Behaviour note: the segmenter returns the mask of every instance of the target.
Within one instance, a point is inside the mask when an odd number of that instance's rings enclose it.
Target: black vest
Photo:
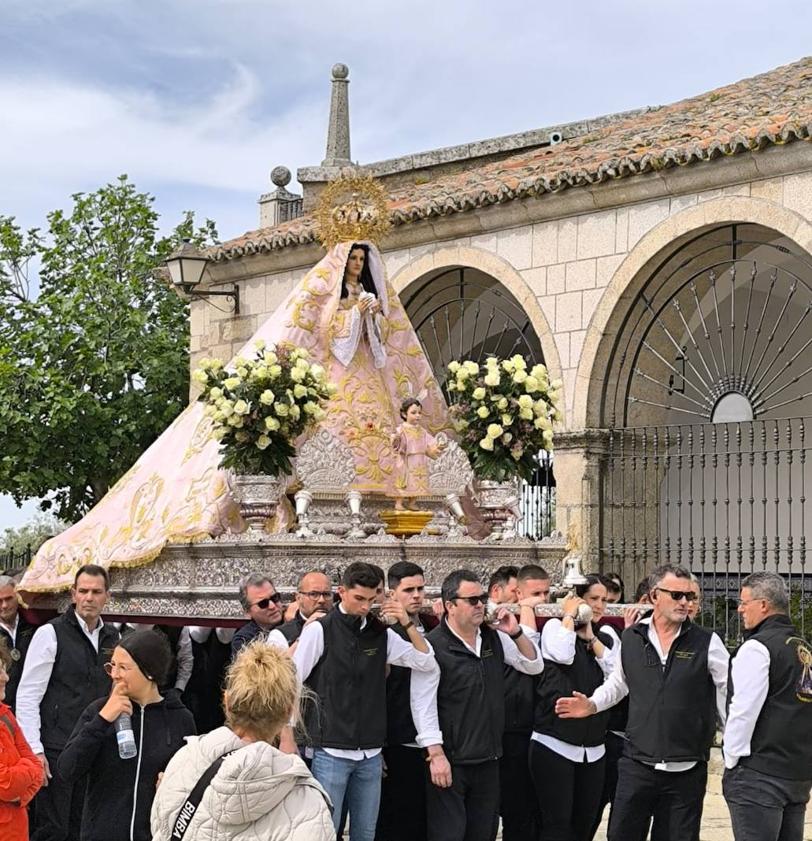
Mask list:
[[[715,729],[716,711],[714,685],[708,669],[708,651],[712,633],[685,620],[682,632],[672,643],[664,669],[656,650],[648,639],[649,623],[637,623],[622,634],[621,659],[629,691],[629,711],[626,733],[632,758],[653,764],[665,761],[707,761]]]
[[[574,661],[568,665],[555,662],[545,658],[543,671],[538,684],[534,720],[534,730],[573,745],[592,747],[604,744],[609,716],[607,711],[582,719],[563,719],[555,714],[555,702],[562,697],[571,697],[574,690],[589,696],[604,682],[604,674],[594,655],[588,650],[586,641],[576,635]],[[607,648],[612,649],[614,640],[610,635],[594,627],[596,635]]]
[[[49,683],[40,705],[41,729],[41,740],[44,748],[58,751],[63,748],[86,706],[99,698],[109,695],[112,681],[104,670],[104,664],[109,662],[113,651],[119,640],[119,633],[111,624],[106,624],[100,629],[98,654],[82,629],[71,606],[64,614],[50,621],[56,634],[57,650]]]
[[[411,669],[398,666],[390,666],[389,672],[386,682],[387,726],[386,745],[401,745],[415,743],[417,732],[413,720],[410,701]],[[424,627],[429,628],[436,627],[437,621],[432,615],[423,617]],[[395,624],[391,629],[404,639],[409,640],[408,634],[399,624]]]
[[[0,626],[0,636],[6,641],[9,651],[13,653],[15,649],[18,653],[16,659],[12,655],[12,661],[7,671],[9,677],[6,687],[4,703],[8,705],[14,713],[15,709],[17,688],[22,674],[27,650],[36,628],[27,622],[22,616],[18,614],[18,622],[16,634],[16,642],[12,643],[11,635]]]
[[[444,618],[439,626],[427,635],[441,670],[437,699],[439,722],[442,731],[444,752],[450,761],[459,764],[472,764],[500,758],[502,753],[502,737],[505,725],[505,698],[504,655],[498,632],[485,625],[481,627],[482,642],[479,657],[472,653],[447,626]]]
[[[749,756],[741,757],[738,764],[768,775],[793,780],[812,780],[812,646],[800,638],[787,615],[773,615],[761,622],[747,637],[764,645],[770,656],[768,693],[757,720],[750,744],[751,752]],[[728,693],[728,704],[736,691],[731,676]]]
[[[318,704],[305,708],[305,721],[308,738],[314,746],[349,750],[382,748],[386,737],[386,681],[387,629],[378,619],[368,616],[363,630],[352,619],[337,608],[318,620],[322,625],[324,637],[324,652],[305,683],[318,695]]]
[[[283,635],[289,646],[298,640],[306,621],[298,610],[293,619],[283,624],[276,629]]]

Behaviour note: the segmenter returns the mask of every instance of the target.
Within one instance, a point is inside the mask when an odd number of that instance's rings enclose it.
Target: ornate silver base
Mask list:
[[[252,532],[263,531],[268,520],[274,517],[281,494],[285,484],[285,478],[263,475],[245,475],[233,474],[231,480],[232,495],[238,507],[242,518]]]

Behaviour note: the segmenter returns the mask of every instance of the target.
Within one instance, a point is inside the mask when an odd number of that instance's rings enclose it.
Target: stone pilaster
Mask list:
[[[323,167],[340,167],[350,165],[350,132],[348,90],[349,81],[348,77],[349,71],[347,66],[339,63],[332,67],[332,85],[330,115],[325,159],[321,162]]]

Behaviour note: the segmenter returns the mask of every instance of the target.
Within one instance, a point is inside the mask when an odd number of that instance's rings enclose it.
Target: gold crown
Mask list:
[[[319,197],[314,214],[318,236],[323,245],[328,249],[340,242],[369,240],[378,243],[390,227],[390,223],[387,192],[380,182],[367,175],[341,175],[327,185]]]

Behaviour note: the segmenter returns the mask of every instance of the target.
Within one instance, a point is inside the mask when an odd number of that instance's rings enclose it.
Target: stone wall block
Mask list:
[[[751,196],[754,198],[762,198],[779,204],[783,203],[784,179],[780,178],[775,178],[751,183]]]
[[[625,258],[625,255],[621,254],[598,258],[596,262],[596,287],[601,288],[608,286],[617,269]]]
[[[584,293],[579,291],[561,294],[556,296],[556,308],[555,329],[557,333],[582,329],[582,297]]]
[[[624,208],[616,210],[616,225],[615,248],[615,253],[626,253],[628,250],[628,209]]]
[[[580,327],[585,330],[588,327],[593,315],[604,292],[604,289],[585,290],[582,294],[582,321]]]
[[[547,270],[547,295],[553,295],[563,293],[566,289],[565,274],[566,276],[566,266],[562,263],[557,265],[549,266]]]
[[[580,362],[583,345],[586,331],[584,330],[569,332],[569,365],[577,369]]]
[[[532,244],[532,266],[547,266],[557,262],[558,242],[558,223],[553,221],[533,225]]]
[[[539,267],[525,270],[521,272],[523,278],[536,297],[542,297],[547,294],[546,283],[547,268],[543,267]]]
[[[532,257],[533,243],[531,226],[499,232],[497,236],[497,254],[502,257],[518,270],[530,268],[532,264]]]
[[[472,248],[476,248],[495,253],[497,252],[497,235],[489,233],[471,237],[470,243]]]
[[[670,199],[662,199],[657,201],[647,203],[629,208],[628,227],[628,240],[627,246],[630,251],[641,237],[662,221],[668,217],[670,209]]]
[[[557,260],[558,263],[574,261],[577,257],[577,241],[578,223],[577,219],[563,219],[558,224],[558,237]]]
[[[615,253],[616,235],[616,210],[611,210],[578,217],[577,246],[577,258],[581,260]]]
[[[808,220],[812,218],[812,173],[808,172],[784,177],[783,189],[783,203],[789,209],[797,212]]]
[[[596,259],[588,259],[573,262],[566,265],[565,282],[567,292],[585,289],[594,288],[596,281]]]
[[[267,312],[266,289],[269,280],[265,277],[253,279],[240,283],[240,306],[241,314],[246,315],[253,315],[262,316]]]
[[[697,203],[698,199],[695,194],[691,194],[691,195],[677,196],[671,198],[670,203],[670,212],[672,215],[681,211],[688,207],[694,206]]]

